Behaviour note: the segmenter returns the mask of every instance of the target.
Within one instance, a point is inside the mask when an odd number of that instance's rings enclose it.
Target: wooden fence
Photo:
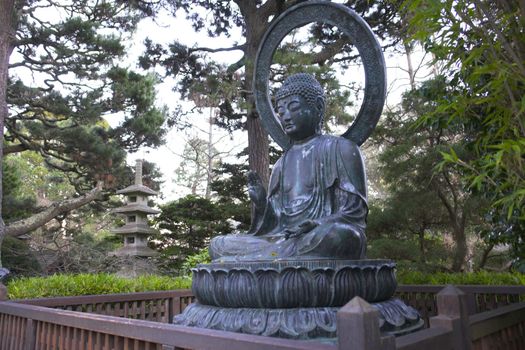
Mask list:
[[[524,295],[525,287],[510,290],[507,294],[508,305],[469,315],[478,308],[492,308],[491,304],[480,302],[478,296],[495,287],[477,287],[466,293],[451,286],[432,296],[435,301],[435,316],[429,317],[429,328],[397,338],[379,333],[378,312],[360,298],[355,298],[339,311],[337,323],[339,337],[337,343],[280,339],[178,326],[164,323],[191,301],[191,293],[184,291],[126,294],[106,296],[62,298],[0,302],[0,350],[71,349],[225,349],[231,350],[240,349],[374,349],[392,350],[431,349],[525,349],[525,302],[517,302],[515,295]],[[502,287],[493,291],[498,295],[505,295]],[[411,292],[400,290],[400,294]],[[161,322],[148,321],[147,318]],[[417,286],[424,290],[426,286]]]
[[[525,300],[525,286],[498,286],[476,285],[459,285],[455,286],[467,294],[467,301],[469,314],[473,314],[493,310],[498,308]],[[441,285],[398,285],[395,296],[401,299],[407,304],[415,308],[420,314],[425,321],[426,326],[428,327],[430,318],[437,315],[437,293],[446,286]]]
[[[195,299],[190,290],[174,290],[170,291],[151,292],[118,294],[66,297],[31,299],[14,300],[13,302],[25,304],[65,310],[105,315],[167,323],[171,322],[174,315],[180,314]]]

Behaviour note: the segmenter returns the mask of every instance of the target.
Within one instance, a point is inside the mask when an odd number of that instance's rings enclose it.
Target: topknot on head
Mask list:
[[[298,73],[290,76],[286,79],[281,87],[277,92],[275,98],[276,101],[289,96],[294,95],[299,95],[306,99],[309,104],[313,106],[315,105],[317,98],[321,97],[324,102],[325,98],[324,91],[322,87],[318,81],[311,75],[307,73]]]

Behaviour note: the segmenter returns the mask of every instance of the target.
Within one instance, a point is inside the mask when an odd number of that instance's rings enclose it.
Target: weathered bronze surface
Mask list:
[[[275,141],[284,149],[291,147],[291,140],[281,127],[279,120],[276,116],[270,99],[269,88],[270,68],[275,51],[284,37],[294,29],[312,22],[326,23],[335,26],[348,36],[359,52],[363,65],[365,76],[364,98],[360,110],[353,123],[342,136],[351,140],[358,145],[362,144],[374,130],[382,111],[385,99],[386,87],[386,75],[384,59],[381,48],[374,34],[366,22],[352,10],[344,5],[332,3],[328,1],[307,1],[291,8],[286,11],[273,22],[263,38],[259,48],[255,63],[254,81],[253,90],[258,112],[266,129]]]
[[[340,307],[264,308],[227,308],[195,303],[187,307],[183,314],[175,317],[175,323],[182,325],[267,336],[298,339],[333,338],[337,337],[337,312]],[[404,304],[401,300],[393,298],[388,300],[371,304],[379,313],[379,325],[381,332],[385,334],[400,335],[421,328],[423,322],[415,309]]]
[[[262,335],[303,339],[336,337],[336,312],[356,295],[363,298],[379,311],[379,326],[383,333],[401,334],[420,328],[423,323],[416,311],[399,300],[392,298],[396,288],[395,263],[387,260],[365,260],[366,239],[365,235],[366,217],[368,213],[365,170],[359,147],[374,129],[382,110],[385,92],[385,67],[380,47],[366,23],[347,7],[325,1],[310,1],[292,7],[275,20],[261,43],[256,61],[254,91],[258,111],[270,135],[286,150],[274,166],[267,192],[256,173],[248,174],[248,190],[255,208],[250,230],[243,234],[219,236],[211,240],[209,252],[213,262],[193,269],[192,289],[198,301],[172,320],[176,324]],[[338,26],[353,40],[361,55],[365,68],[366,82],[364,103],[356,119],[343,136],[321,135],[326,103],[323,88],[311,75],[300,73],[287,78],[275,96],[275,113],[268,94],[269,69],[274,51],[285,35],[295,28],[313,21],[320,21]]]
[[[318,260],[294,260],[267,262],[214,263],[199,266],[193,270],[193,293],[202,304],[224,307],[246,308],[286,308],[309,307],[341,307],[356,295],[370,302],[384,301],[392,297],[396,291],[395,264],[389,260],[338,260],[334,259]]]
[[[366,179],[363,162],[359,148],[354,142],[342,137],[320,135],[325,109],[325,101],[323,89],[311,75],[301,73],[288,77],[276,96],[278,116],[283,129],[291,140],[293,144],[276,163],[273,169],[267,196],[259,181],[250,184],[252,199],[262,215],[253,218],[252,231],[247,234],[214,237],[210,245],[210,255],[214,261],[271,260],[295,257],[313,258],[360,259],[365,257],[366,239],[364,233],[367,212]]]

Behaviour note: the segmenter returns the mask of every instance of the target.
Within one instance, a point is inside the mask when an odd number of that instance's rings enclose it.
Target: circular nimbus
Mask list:
[[[350,38],[358,50],[364,66],[365,80],[364,98],[358,114],[354,121],[345,133],[341,136],[351,140],[360,145],[366,140],[375,127],[381,114],[385,99],[386,83],[385,65],[383,55],[379,44],[368,24],[352,10],[345,6],[324,1],[310,1],[293,6],[278,17],[270,26],[259,47],[255,63],[254,81],[253,88],[257,109],[260,115],[263,125],[276,142],[284,149],[288,149],[291,145],[291,140],[283,131],[273,109],[269,93],[269,84],[270,68],[275,50],[286,35],[296,28],[314,22],[320,22],[336,26],[346,35]]]

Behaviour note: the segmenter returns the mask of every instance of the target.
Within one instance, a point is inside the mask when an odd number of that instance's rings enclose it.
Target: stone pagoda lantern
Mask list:
[[[135,180],[134,184],[116,192],[118,194],[126,195],[126,204],[113,210],[114,213],[122,214],[125,218],[125,225],[112,230],[112,233],[123,236],[124,242],[124,246],[115,252],[115,255],[124,257],[125,256],[143,258],[156,256],[158,253],[147,246],[147,240],[148,236],[156,232],[155,230],[148,225],[148,215],[160,213],[158,211],[148,206],[148,197],[157,195],[157,193],[142,183],[142,160],[137,160],[136,165]]]

